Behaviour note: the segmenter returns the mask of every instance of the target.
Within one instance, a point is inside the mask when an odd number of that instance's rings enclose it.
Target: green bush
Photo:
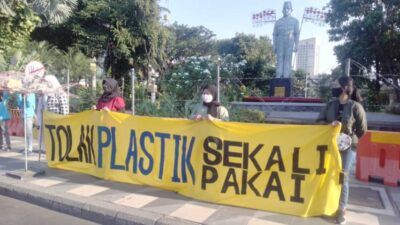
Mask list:
[[[366,111],[381,112],[385,111],[386,106],[390,105],[389,104],[389,98],[388,93],[380,92],[370,89],[366,89],[368,90],[363,90],[362,95],[362,96],[365,100],[363,102],[364,107]]]
[[[166,93],[159,95],[155,103],[151,103],[150,97],[146,97],[143,99],[137,100],[135,104],[135,115],[154,116],[162,117],[181,118],[188,118],[191,113],[191,109],[195,103],[191,100],[180,101],[176,100],[175,96],[170,95]]]
[[[264,112],[260,110],[252,109],[234,108],[230,110],[230,121],[243,122],[260,123],[264,123],[266,118],[266,116]]]
[[[102,89],[101,88],[97,88],[96,92],[94,94],[91,88],[81,87],[79,88],[74,89],[76,90],[71,90],[72,93],[77,93],[77,95],[71,95],[70,98],[70,111],[73,112],[79,112],[91,109],[92,106],[97,104],[97,101],[99,97],[100,97],[102,93]]]
[[[158,109],[157,104],[152,104],[150,99],[141,99],[135,103],[135,115],[148,116],[157,116],[158,112]]]

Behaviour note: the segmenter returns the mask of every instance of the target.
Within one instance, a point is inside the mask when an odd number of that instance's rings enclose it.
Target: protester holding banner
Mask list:
[[[330,123],[335,126],[342,124],[341,133],[351,136],[351,146],[346,149],[341,149],[340,153],[342,162],[342,170],[344,174],[344,179],[341,192],[339,206],[336,216],[337,223],[342,224],[346,224],[345,211],[348,202],[349,186],[349,173],[356,155],[356,147],[359,138],[363,136],[367,130],[367,125],[366,114],[362,105],[359,103],[351,99],[354,90],[352,77],[344,76],[339,78],[340,88],[333,89],[333,93],[337,92],[338,98],[329,102],[319,116],[317,121],[322,121]]]
[[[36,117],[35,113],[36,103],[36,99],[35,94],[31,93],[32,94],[18,94],[17,98],[18,106],[22,112],[22,117],[26,122],[26,133],[25,133],[27,140],[27,145],[28,155],[29,155],[33,154],[32,149],[33,151],[33,134],[32,130],[33,126],[33,121]],[[23,95],[26,95],[26,103],[24,107],[24,104]]]
[[[10,119],[10,117],[8,109],[8,102],[9,96],[8,92],[4,91],[0,91],[0,150],[10,151],[11,149],[11,144],[8,130],[8,126],[6,122]],[[3,147],[3,143],[4,145],[3,138],[5,142],[7,146],[8,147]]]
[[[66,116],[45,112],[44,120],[46,125],[44,131],[47,163],[49,167],[88,174],[99,178],[127,183],[146,185],[173,191],[188,197],[211,202],[252,208],[306,217],[311,216],[334,215],[338,207],[341,188],[339,181],[340,173],[340,156],[334,143],[340,129],[327,125],[305,126],[280,124],[227,123],[197,122],[176,118],[143,117],[111,112],[104,112],[93,110]]]
[[[118,83],[115,79],[111,78],[105,78],[107,79],[103,80],[102,87],[103,85],[103,91],[104,91],[102,95],[99,99],[97,104],[94,108],[98,110],[104,109],[102,110],[117,111],[124,111],[125,109],[125,102],[123,98],[121,97],[119,89]]]
[[[216,120],[229,121],[229,115],[227,109],[223,106],[217,101],[217,96],[218,94],[217,87],[211,84],[204,87],[202,92],[202,96],[201,97],[203,102],[195,106],[192,112],[191,119],[200,120],[205,119],[212,120]]]

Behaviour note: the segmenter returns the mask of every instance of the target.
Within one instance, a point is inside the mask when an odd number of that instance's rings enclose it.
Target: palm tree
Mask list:
[[[62,23],[70,17],[78,3],[78,1],[76,0],[33,0],[31,4],[34,11],[38,13],[40,16],[42,20],[42,26],[45,26],[51,24],[60,24]]]
[[[63,57],[64,53],[59,50],[55,47],[51,45],[44,41],[40,42],[25,42],[21,48],[9,49],[0,56],[0,71],[7,71],[9,70],[22,71],[27,63],[33,60],[40,61],[46,64],[46,69],[51,72],[55,72],[58,68],[61,63],[59,59]]]
[[[13,10],[12,10],[10,6],[14,1],[12,0],[13,1],[8,1],[8,4],[6,1],[8,0],[0,0],[0,15],[9,16],[14,16],[15,14]]]
[[[60,24],[67,20],[74,10],[78,3],[78,0],[0,0],[0,15],[11,16],[16,15],[12,9],[13,4],[19,2],[26,4],[32,8],[41,18],[42,22],[41,26],[46,26],[52,24]]]

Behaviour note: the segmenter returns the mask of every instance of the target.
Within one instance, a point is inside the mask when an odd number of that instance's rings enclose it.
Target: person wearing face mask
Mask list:
[[[359,103],[362,103],[363,99],[361,95],[360,90],[355,87],[354,86],[352,93],[350,97],[350,99]],[[338,98],[341,94],[342,90],[341,87],[337,87],[339,88],[333,88],[332,91],[332,96],[336,98]]]
[[[202,103],[196,105],[193,110],[192,114],[190,118],[196,120],[208,119],[209,120],[216,120],[229,121],[229,115],[227,109],[221,105],[220,104],[217,100],[217,86],[211,84],[206,86],[203,89],[201,99],[202,97]]]
[[[340,151],[340,153],[342,164],[342,170],[344,177],[341,194],[340,196],[339,207],[336,214],[336,222],[339,224],[346,224],[345,211],[348,202],[349,186],[349,173],[356,156],[356,147],[359,139],[364,135],[367,130],[367,123],[365,110],[360,103],[351,99],[354,91],[353,79],[347,76],[342,76],[338,80],[340,88],[335,88],[332,90],[334,97],[336,94],[337,98],[329,102],[318,117],[317,122],[323,122],[332,124],[334,126],[342,125],[340,132],[350,136],[352,144],[350,148],[346,150]]]
[[[94,109],[101,110],[101,109],[109,111],[118,111],[123,112],[125,109],[125,103],[124,99],[120,96],[120,93],[118,83],[115,79],[111,78],[105,78],[107,79],[103,80],[102,87],[103,85],[103,91],[104,91],[102,95],[99,99],[97,105],[93,107]]]

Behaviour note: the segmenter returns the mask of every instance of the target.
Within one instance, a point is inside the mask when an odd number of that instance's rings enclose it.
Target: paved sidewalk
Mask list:
[[[167,224],[252,225],[287,225],[294,224],[321,225],[334,223],[334,219],[317,217],[309,218],[303,218],[257,210],[209,203],[187,198],[170,191],[166,191],[144,186],[106,181],[87,175],[66,171],[47,168],[44,157],[38,163],[38,155],[29,158],[29,166],[42,166],[46,171],[45,175],[18,180],[6,176],[5,172],[24,168],[24,156],[17,151],[23,149],[23,138],[12,137],[13,152],[0,152],[0,194],[12,197],[103,224]],[[359,182],[353,178],[351,182],[350,201],[347,219],[349,225],[398,225],[400,220],[400,188],[384,186],[379,184]]]

